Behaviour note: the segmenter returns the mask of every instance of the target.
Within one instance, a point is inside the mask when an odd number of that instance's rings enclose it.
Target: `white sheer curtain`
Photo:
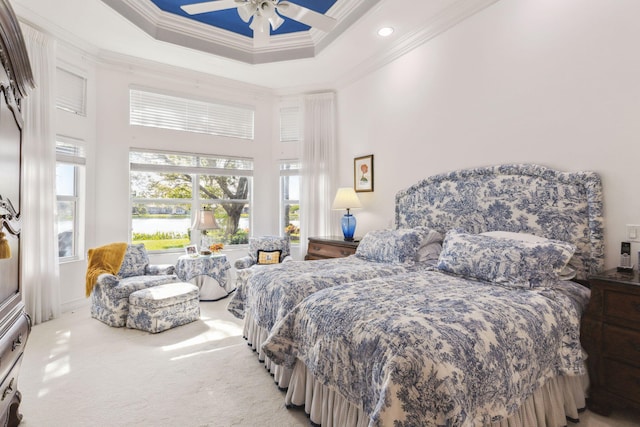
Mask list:
[[[331,206],[334,195],[334,179],[337,160],[336,113],[336,102],[334,93],[305,95],[303,108],[304,124],[304,136],[302,162],[302,191],[300,196],[301,210],[301,250],[306,250],[306,243],[309,236],[330,236],[332,231],[332,223]]]
[[[51,37],[23,24],[22,28],[33,73],[36,87],[24,101],[23,109],[25,121],[25,127],[23,131],[23,172],[21,209],[22,219],[21,247],[22,257],[22,287],[26,310],[35,325],[36,324],[58,317],[60,313],[60,286],[57,248],[55,211],[56,207],[56,173],[55,136],[53,128],[55,63],[56,53],[55,41]]]

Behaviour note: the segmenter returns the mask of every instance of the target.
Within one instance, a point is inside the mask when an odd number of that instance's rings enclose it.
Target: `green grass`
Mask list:
[[[147,251],[158,251],[178,248],[182,249],[185,246],[190,244],[189,238],[184,238],[182,239],[177,239],[155,240],[134,240],[132,243],[136,244],[143,243]]]

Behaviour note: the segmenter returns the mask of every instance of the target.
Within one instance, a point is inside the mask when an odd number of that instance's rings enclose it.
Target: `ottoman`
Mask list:
[[[165,284],[139,290],[130,294],[129,299],[129,310],[126,323],[126,327],[156,333],[200,319],[199,296],[198,287],[190,283],[180,282]]]

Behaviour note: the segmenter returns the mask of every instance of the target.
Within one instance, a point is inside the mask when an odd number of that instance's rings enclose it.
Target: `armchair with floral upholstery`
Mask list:
[[[245,283],[253,272],[262,267],[268,265],[278,264],[292,260],[290,252],[290,242],[289,237],[271,236],[263,236],[259,237],[253,237],[249,239],[249,244],[248,255],[240,258],[235,261],[234,266],[236,269],[236,287]]]
[[[175,273],[175,266],[170,264],[150,264],[147,252],[143,244],[126,244],[126,249],[119,268],[115,274],[108,273],[109,269],[98,269],[97,281],[88,285],[87,292],[90,292],[91,304],[90,312],[92,317],[99,320],[108,325],[115,327],[125,327],[129,308],[129,295],[138,290],[162,284],[180,281]],[[87,277],[89,278],[90,269],[95,268],[91,260],[91,251],[98,251],[110,245],[90,250],[88,273]],[[112,266],[112,271],[116,270]]]

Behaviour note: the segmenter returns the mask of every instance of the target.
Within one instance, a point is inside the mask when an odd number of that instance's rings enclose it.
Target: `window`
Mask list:
[[[300,182],[300,163],[297,161],[283,161],[280,166],[280,192],[281,230],[283,230],[285,235],[289,235],[291,243],[298,244],[300,243]]]
[[[135,89],[130,89],[130,124],[144,126],[193,132],[253,140],[254,136],[254,109],[246,106],[236,106],[195,100]]]
[[[56,182],[57,204],[58,250],[60,261],[77,260],[82,252],[81,213],[83,188],[84,184],[85,153],[83,141],[58,135],[56,139]]]
[[[56,75],[57,82],[56,89],[56,108],[82,116],[86,116],[86,92],[87,80],[83,77],[60,68],[56,68]]]
[[[218,242],[226,245],[247,244],[250,228],[250,193],[252,185],[253,160],[186,153],[175,153],[132,150],[130,154],[130,178],[132,243],[144,243],[148,251],[167,251],[181,249],[190,243],[205,247]],[[196,212],[202,209],[213,210],[218,229],[197,231],[198,235],[194,235],[191,228]]]
[[[284,107],[280,109],[280,142],[297,142],[302,140],[302,134],[301,113],[299,107]]]

